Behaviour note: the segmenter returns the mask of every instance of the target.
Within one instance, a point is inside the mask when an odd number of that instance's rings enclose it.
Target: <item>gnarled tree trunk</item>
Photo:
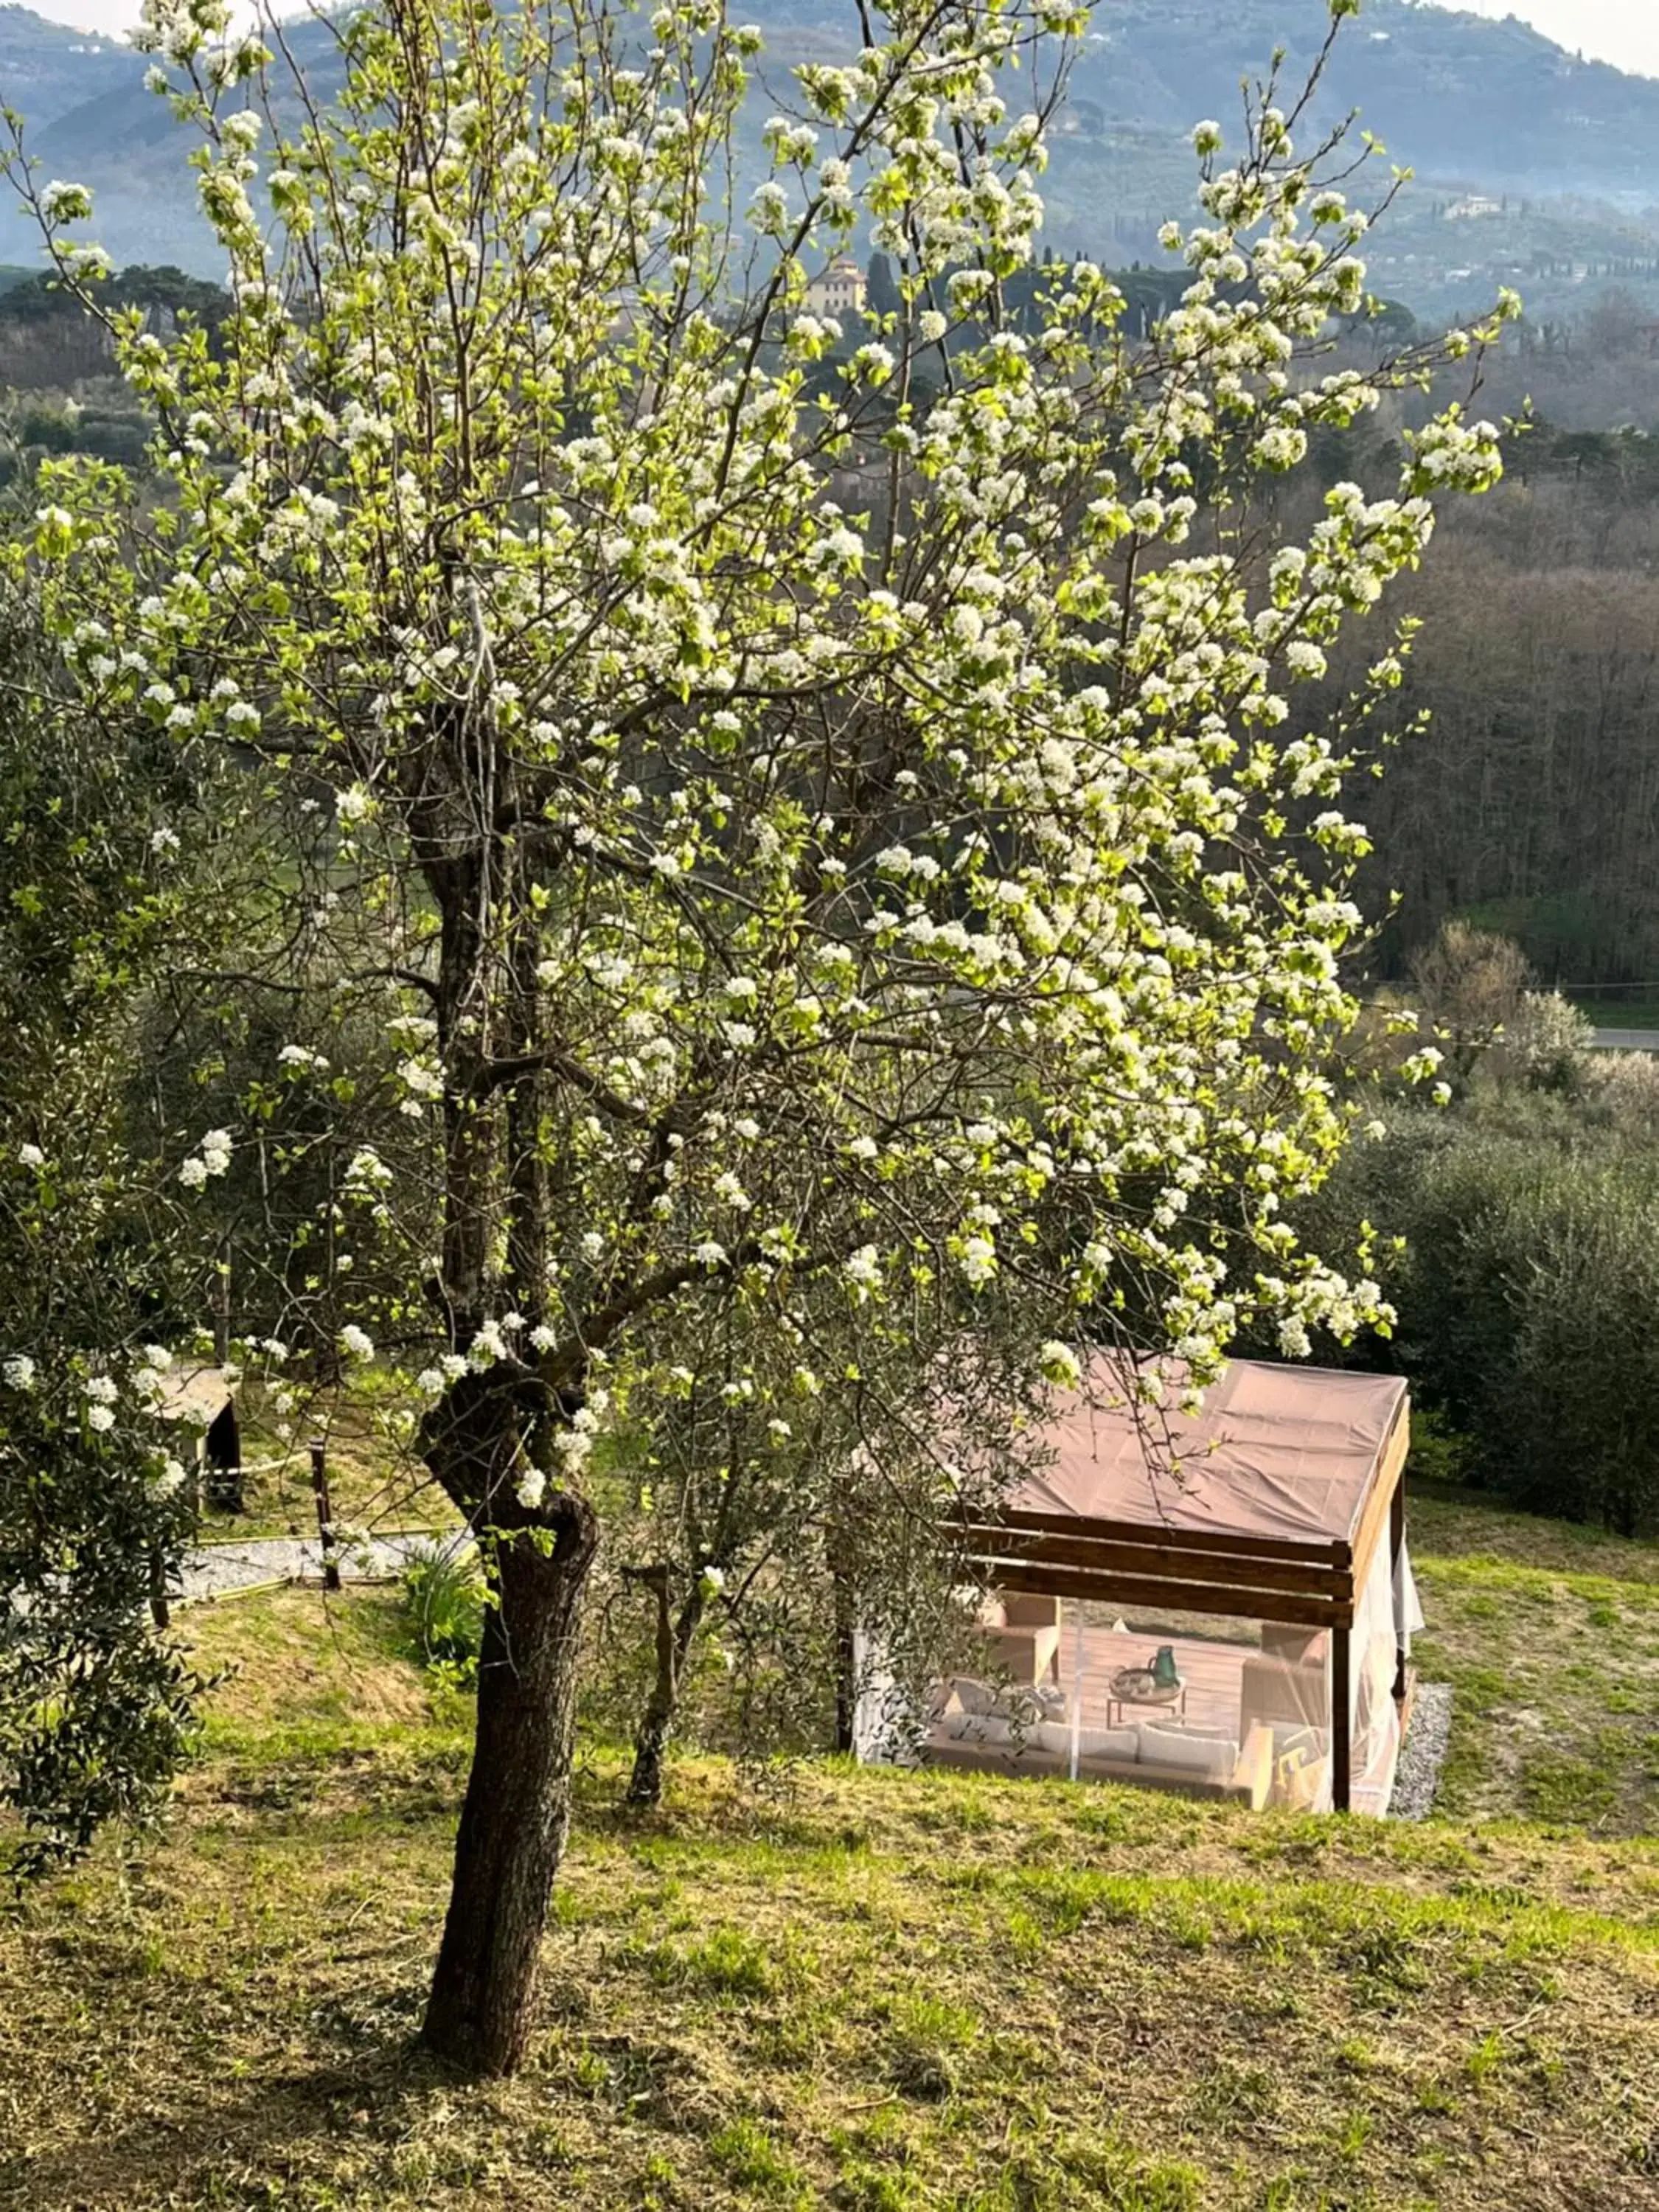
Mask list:
[[[652,1588],[656,1600],[655,1675],[635,1738],[635,1755],[627,1795],[629,1803],[643,1806],[656,1805],[662,1799],[665,1753],[678,1705],[682,1675],[690,1649],[703,1616],[706,1602],[702,1583],[695,1580],[677,1618],[671,1607],[669,1569],[664,1565],[633,1572],[635,1578]]]
[[[597,1521],[585,1502],[562,1498],[556,1542],[549,1557],[523,1532],[499,1547],[499,1604],[486,1613],[473,1759],[458,1833],[450,1905],[422,2033],[427,2047],[472,2074],[500,2075],[514,2071],[524,2057],[532,2025],[539,1950],[552,1883],[563,1856],[571,1816],[572,1763],[580,1609],[598,1540]]]

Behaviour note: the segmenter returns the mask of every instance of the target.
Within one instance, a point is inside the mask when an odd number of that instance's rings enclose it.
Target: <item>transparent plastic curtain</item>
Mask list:
[[[1240,1736],[1247,1755],[1260,1729],[1270,1737],[1272,1780],[1267,1802],[1274,1807],[1310,1811],[1328,1810],[1332,1802],[1333,1648],[1329,1630],[1265,1621],[1260,1627],[1261,1649],[1244,1658],[1241,1675]]]
[[[854,1627],[852,1654],[854,1689],[852,1751],[859,1764],[914,1764],[922,1729],[911,1697],[896,1680],[878,1639],[861,1627]]]
[[[1399,1555],[1393,1570],[1393,1589],[1396,1629],[1401,1650],[1409,1657],[1413,1636],[1424,1629],[1425,1623],[1411,1564],[1408,1544],[1402,1539]]]
[[[1399,1708],[1394,1695],[1398,1658],[1396,1573],[1388,1542],[1376,1545],[1360,1595],[1351,1640],[1350,1721],[1352,1748],[1352,1810],[1377,1815],[1386,1813],[1400,1748]],[[1406,1566],[1406,1583],[1415,1612],[1415,1591]]]

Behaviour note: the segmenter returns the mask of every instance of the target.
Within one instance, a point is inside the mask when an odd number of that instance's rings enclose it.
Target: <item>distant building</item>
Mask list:
[[[1504,204],[1499,199],[1480,195],[1469,195],[1449,203],[1443,212],[1447,221],[1469,220],[1498,216],[1504,212]]]
[[[837,315],[848,313],[862,313],[866,303],[866,282],[864,271],[850,257],[838,258],[809,282],[805,295],[805,307],[812,313]]]

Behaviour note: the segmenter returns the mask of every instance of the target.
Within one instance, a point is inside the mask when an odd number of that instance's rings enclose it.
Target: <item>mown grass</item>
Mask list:
[[[1453,1816],[1516,1815],[1613,1834],[1659,1834],[1659,1547],[1495,1508],[1476,1495],[1420,1488],[1412,1498],[1412,1542],[1429,1631],[1414,1650],[1421,1674],[1454,1686],[1453,1735],[1439,1802]]]
[[[823,2205],[847,2212],[1361,2212],[1361,2208],[1637,2208],[1659,2201],[1659,1847],[1644,1841],[1555,1838],[1516,1825],[1404,1826],[1250,1816],[1130,1791],[804,1766],[762,1790],[714,1760],[681,1763],[661,1814],[627,1814],[616,1756],[588,1753],[569,1866],[556,1891],[538,2036],[517,2081],[477,2088],[443,2075],[414,2049],[425,1978],[438,1934],[466,1747],[459,1700],[441,1711],[404,1656],[389,1594],[355,1591],[328,1607],[309,1593],[275,1593],[197,1616],[204,1656],[243,1664],[218,1695],[211,1755],[186,1781],[169,1834],[122,1865],[110,1850],[0,1929],[0,2204],[51,2212],[201,2212],[224,2206],[387,2212],[464,2206],[586,2212],[731,2212]],[[291,1697],[283,1689],[308,1606],[315,1635]]]
[[[223,1686],[204,1707],[204,1735],[210,1751],[272,1754],[282,1737],[314,1736],[323,1745],[383,1747],[390,1729],[464,1733],[470,1725],[470,1704],[447,1690],[435,1675],[417,1665],[417,1638],[400,1589],[390,1584],[352,1585],[336,1596],[313,1586],[296,1586],[196,1605],[180,1617],[198,1668],[209,1677],[223,1677]]]

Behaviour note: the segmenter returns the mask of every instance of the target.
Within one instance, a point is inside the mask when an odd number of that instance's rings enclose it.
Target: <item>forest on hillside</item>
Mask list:
[[[1471,408],[1508,422],[1505,480],[1489,498],[1449,509],[1419,571],[1400,584],[1397,610],[1422,622],[1392,714],[1362,741],[1378,774],[1363,807],[1375,848],[1362,873],[1365,908],[1381,929],[1358,958],[1365,974],[1391,979],[1449,917],[1466,916],[1513,937],[1546,982],[1617,995],[1659,980],[1659,890],[1650,860],[1659,834],[1659,333],[1626,291],[1609,287],[1577,323],[1524,322],[1485,357]],[[24,483],[42,455],[77,450],[131,465],[141,461],[147,425],[113,368],[106,338],[62,294],[33,279],[0,293],[0,392],[10,388],[0,428],[0,482]],[[1279,519],[1307,527],[1332,484],[1352,477],[1375,496],[1397,474],[1403,438],[1425,403],[1396,393],[1348,434],[1323,436],[1306,472],[1279,495]],[[217,288],[171,270],[133,270],[117,281],[118,296],[164,331],[192,316],[211,329],[229,305]],[[1179,291],[1168,271],[1120,271],[1130,332],[1144,345]],[[1365,364],[1416,336],[1412,317],[1399,310],[1334,342],[1318,366]],[[1361,625],[1334,659],[1331,681],[1297,710],[1316,717],[1384,647],[1375,625]],[[848,504],[881,498],[879,474],[850,471]],[[1016,308],[1031,317],[1043,281],[1038,270],[1016,287]],[[877,258],[872,305],[887,280]]]

